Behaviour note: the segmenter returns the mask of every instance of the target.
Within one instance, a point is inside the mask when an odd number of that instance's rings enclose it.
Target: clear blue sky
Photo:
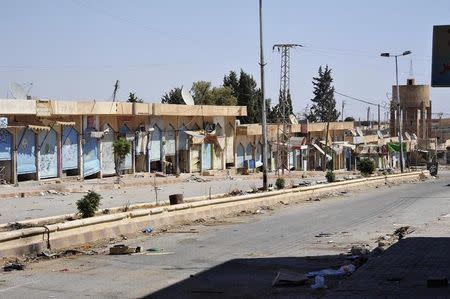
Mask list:
[[[126,99],[130,90],[148,102],[159,102],[162,94],[174,87],[191,85],[192,81],[203,80],[210,81],[215,85],[221,84],[223,76],[231,70],[243,69],[252,74],[259,84],[258,0],[233,0],[151,1],[73,0],[9,1],[3,0],[1,4],[2,12],[0,23],[2,30],[0,53],[0,98],[6,97],[9,82],[33,82],[32,94],[37,97],[70,100],[111,99],[114,81],[120,79],[119,98]],[[280,56],[271,50],[274,43],[300,43],[306,47],[292,51],[291,66],[291,90],[295,111],[301,111],[308,104],[312,94],[312,77],[316,75],[319,66],[328,64],[333,70],[336,90],[362,99],[383,103],[395,80],[393,60],[379,57],[380,52],[411,50],[415,77],[419,84],[430,83],[432,26],[436,24],[450,24],[450,0],[418,1],[385,1],[336,1],[264,0],[264,20],[267,96],[278,100]],[[435,89],[431,91],[434,111],[449,113],[450,89]],[[365,117],[366,105],[346,99],[345,116]],[[400,63],[400,82],[404,83],[409,73],[410,58],[402,57]],[[344,98],[336,96],[338,107]]]

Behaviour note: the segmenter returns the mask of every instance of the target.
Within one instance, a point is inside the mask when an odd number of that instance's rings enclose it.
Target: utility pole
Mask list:
[[[368,106],[367,109],[367,119],[366,119],[368,124],[369,124],[370,127],[370,106]]]
[[[263,40],[262,14],[262,0],[259,0],[259,24],[260,46],[260,73],[261,79],[262,109],[262,138],[263,144],[262,148],[263,170],[263,190],[267,190],[268,186],[267,167],[267,128],[266,109],[265,92],[264,69],[265,63],[264,63]]]
[[[378,114],[378,130],[379,130],[381,129],[381,125],[380,121],[381,123],[380,114],[380,104],[377,105],[378,112],[377,110]]]
[[[114,85],[113,97],[113,101],[114,103],[116,99],[116,95],[119,88],[119,80],[116,80],[116,83]]]
[[[343,99],[342,104],[341,119],[342,123],[344,120],[344,110],[345,102]]]
[[[282,175],[284,175],[284,169],[289,169],[289,165],[288,156],[289,152],[288,145],[289,137],[289,132],[288,123],[289,125],[288,97],[290,97],[290,49],[303,46],[299,44],[292,44],[276,44],[273,46],[273,50],[277,49],[278,52],[281,53],[281,66],[280,85],[279,108],[280,106],[279,114],[279,118],[278,122],[282,122],[281,146],[277,143],[277,157],[278,155],[277,172],[281,165]]]

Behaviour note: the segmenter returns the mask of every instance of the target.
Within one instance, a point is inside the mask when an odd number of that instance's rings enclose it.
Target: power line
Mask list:
[[[351,96],[335,91],[334,92],[334,93],[350,99],[364,103],[370,105],[377,106],[380,104],[372,102]],[[383,109],[387,109],[385,108],[383,107]]]

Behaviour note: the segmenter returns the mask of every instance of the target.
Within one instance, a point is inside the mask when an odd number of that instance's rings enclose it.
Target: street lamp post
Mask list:
[[[403,53],[399,54],[381,53],[381,57],[395,57],[396,78],[397,106],[397,111],[398,131],[400,147],[400,165],[401,171],[403,174],[404,170],[403,149],[402,125],[402,117],[400,103],[400,95],[398,77],[398,57],[401,56],[405,56],[411,54],[411,51],[404,51]]]
[[[263,170],[263,190],[267,190],[268,186],[268,182],[267,159],[268,161],[267,152],[267,127],[266,110],[265,93],[264,70],[265,63],[264,63],[263,40],[263,34],[262,11],[262,0],[259,0],[259,26],[260,48],[260,69],[261,83],[262,105],[262,120],[261,118],[262,126],[262,138],[263,144],[262,148]]]

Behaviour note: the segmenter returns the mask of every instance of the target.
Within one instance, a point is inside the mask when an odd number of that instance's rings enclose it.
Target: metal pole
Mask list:
[[[263,168],[263,190],[267,190],[268,185],[267,170],[267,131],[266,108],[265,95],[264,72],[264,68],[265,64],[264,63],[263,42],[262,19],[262,0],[259,0],[259,25],[260,33],[259,31],[260,39],[260,69],[261,83],[262,105],[262,138],[263,144],[262,148]]]
[[[398,132],[400,147],[400,165],[401,171],[403,174],[404,170],[403,157],[402,130],[402,117],[400,101],[400,95],[398,77],[398,55],[395,56],[396,73],[396,77],[397,95],[397,114],[398,128]]]

